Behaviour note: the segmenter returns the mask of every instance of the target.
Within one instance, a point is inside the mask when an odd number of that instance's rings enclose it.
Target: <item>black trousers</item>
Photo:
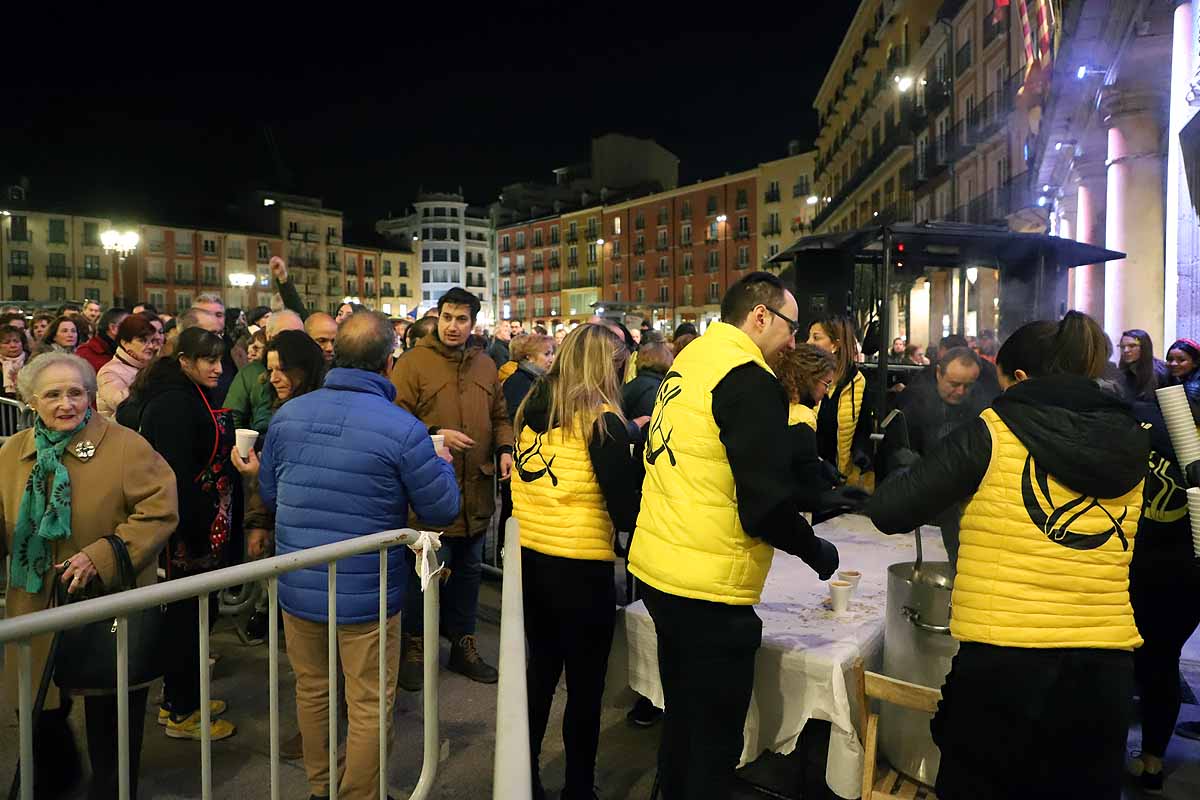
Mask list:
[[[163,692],[164,706],[177,716],[182,717],[200,709],[199,598],[190,598],[167,604],[165,615],[163,645],[166,649]],[[209,595],[210,626],[215,623],[219,608],[219,600],[216,592]]]
[[[1179,714],[1181,703],[1179,668],[1182,647],[1200,624],[1200,569],[1190,551],[1190,542],[1185,540],[1182,552],[1144,559],[1135,558],[1131,573],[1130,596],[1138,629],[1144,640],[1143,646],[1134,651],[1135,674],[1141,702],[1143,752],[1161,759],[1165,753]]]
[[[84,699],[88,750],[93,775],[88,795],[89,800],[114,800],[118,797],[119,783],[118,769],[117,706],[117,696],[113,695],[89,696]],[[149,688],[142,688],[129,693],[129,748],[130,798],[136,798],[140,760]]]
[[[592,797],[601,720],[601,704],[615,623],[616,605],[613,562],[560,558],[521,548],[526,638],[529,648],[527,683],[533,776],[539,775],[538,763],[555,691],[565,667],[567,699],[562,731],[566,764],[566,783],[561,797]]]
[[[659,779],[665,800],[725,800],[730,796],[735,772],[744,743],[743,730],[753,688],[755,657],[761,643],[762,624],[752,606],[734,606],[685,598],[665,593],[643,583],[640,591],[656,627],[659,668],[666,706],[659,756]]]
[[[64,697],[62,708],[43,712],[41,722],[35,731],[35,789],[38,798],[72,798],[81,796],[75,788],[79,778],[78,752],[75,748],[75,739],[66,720],[73,702],[72,698]],[[92,776],[86,797],[90,800],[116,800],[119,792],[117,720],[117,696],[113,694],[84,697],[88,753]],[[148,687],[129,692],[129,752],[130,798],[136,798],[148,694]]]
[[[932,736],[942,752],[935,790],[940,800],[986,800],[1087,798],[1091,800],[1120,800],[1127,731],[1132,714],[1133,658],[1129,651],[1090,649],[1052,649],[1010,648],[963,642],[942,690],[943,698],[931,725]]]

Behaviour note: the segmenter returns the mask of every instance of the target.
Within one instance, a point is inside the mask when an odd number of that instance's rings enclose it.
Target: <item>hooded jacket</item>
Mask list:
[[[486,530],[495,507],[494,496],[495,457],[498,452],[512,452],[513,433],[495,363],[481,350],[470,348],[450,348],[441,342],[435,330],[397,360],[390,379],[396,388],[395,403],[416,417],[434,433],[441,427],[459,431],[474,439],[475,446],[464,453],[454,453],[454,468],[462,496],[462,511],[454,522],[444,527],[444,532],[450,536],[480,535]]]
[[[1128,598],[1128,573],[1142,500],[1142,487],[1149,455],[1149,438],[1122,400],[1101,390],[1095,382],[1076,376],[1049,376],[1019,383],[996,400],[975,422],[953,431],[910,470],[887,479],[866,506],[873,523],[887,534],[910,531],[956,503],[967,501],[962,520],[961,545],[953,597],[952,632],[957,639],[1010,647],[1132,649],[1140,644]]]

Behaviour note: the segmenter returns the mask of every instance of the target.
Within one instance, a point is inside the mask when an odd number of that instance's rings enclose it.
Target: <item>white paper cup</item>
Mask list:
[[[440,452],[443,447],[445,446],[444,435],[437,434],[439,435],[431,435],[430,437],[436,452]]]
[[[1172,445],[1175,451],[1177,462],[1181,469],[1200,459],[1200,438],[1183,385],[1176,385],[1156,390],[1156,397],[1160,406]]]
[[[836,613],[842,613],[847,610],[853,587],[850,582],[842,580],[833,580],[829,582],[831,606],[832,610]]]
[[[1192,534],[1194,554],[1200,558],[1200,488],[1192,487],[1186,491]]]
[[[840,580],[850,583],[852,587],[852,593],[856,591],[862,576],[860,571],[856,570],[839,570],[837,574]]]
[[[248,459],[249,454],[259,436],[258,432],[252,429],[236,429],[235,434],[235,446],[239,454],[243,460]]]

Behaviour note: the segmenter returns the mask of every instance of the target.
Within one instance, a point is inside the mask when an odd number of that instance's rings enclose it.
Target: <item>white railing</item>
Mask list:
[[[519,524],[516,518],[509,518],[504,535],[505,568],[503,572],[497,716],[492,796],[496,798],[529,798],[532,793],[532,773],[526,676],[526,646],[524,628],[523,593]]]
[[[344,558],[374,551],[380,554],[379,589],[379,797],[387,797],[387,728],[390,716],[386,704],[388,677],[386,656],[388,549],[415,544],[420,534],[410,528],[383,532],[113,594],[0,621],[0,644],[16,642],[18,671],[21,799],[34,799],[32,638],[103,620],[115,619],[118,717],[118,767],[120,800],[130,797],[129,739],[128,615],[141,610],[191,598],[199,598],[201,757],[202,798],[212,800],[210,679],[208,665],[210,593],[229,587],[264,579],[268,581],[269,613],[270,800],[280,800],[279,760],[278,631],[278,575],[300,569],[328,564],[328,631],[330,798],[336,800],[338,792],[337,743],[338,706],[336,614],[336,562]],[[438,659],[427,655],[424,662],[424,749],[422,770],[410,800],[423,800],[431,794],[438,767]],[[424,597],[424,647],[428,655],[439,652],[439,580],[430,581]]]

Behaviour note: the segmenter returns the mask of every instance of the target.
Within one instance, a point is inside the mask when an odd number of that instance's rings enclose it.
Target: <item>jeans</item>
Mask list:
[[[743,732],[753,686],[756,653],[761,643],[761,622],[751,605],[736,606],[691,599],[663,593],[644,583],[641,587],[643,599],[655,624],[660,675],[665,701],[665,714],[658,761],[659,778],[665,800],[728,800],[744,743]]]
[[[475,634],[482,567],[484,536],[480,534],[472,537],[442,537],[438,559],[450,572],[450,577],[441,589],[441,629],[454,643],[462,637]],[[403,628],[406,634],[418,635],[424,632],[423,599],[419,581],[411,573],[407,585],[404,607]],[[415,564],[415,555],[406,547],[405,551],[411,569]]]
[[[616,617],[614,562],[553,557],[522,547],[521,556],[526,637],[529,649],[527,681],[532,767],[535,780],[539,774],[538,762],[554,696],[565,666],[567,697],[562,730],[566,764],[566,785],[562,797],[591,797],[595,780],[595,766],[601,723],[601,703]]]
[[[378,800],[379,759],[379,719],[378,626],[376,622],[337,625],[338,656],[345,681],[345,705],[348,721],[345,766],[339,782],[339,797],[348,800]],[[296,676],[296,701],[305,770],[312,794],[324,797],[330,794],[328,723],[329,719],[329,700],[327,624],[301,619],[285,612],[283,617],[288,656]],[[390,725],[399,668],[399,616],[392,616],[387,624],[386,659],[388,673],[386,703]]]
[[[189,598],[168,604],[166,608],[164,627],[165,666],[163,691],[165,707],[180,718],[200,709],[199,598]],[[219,609],[218,593],[214,592],[209,595],[209,614],[210,626],[215,623]]]

